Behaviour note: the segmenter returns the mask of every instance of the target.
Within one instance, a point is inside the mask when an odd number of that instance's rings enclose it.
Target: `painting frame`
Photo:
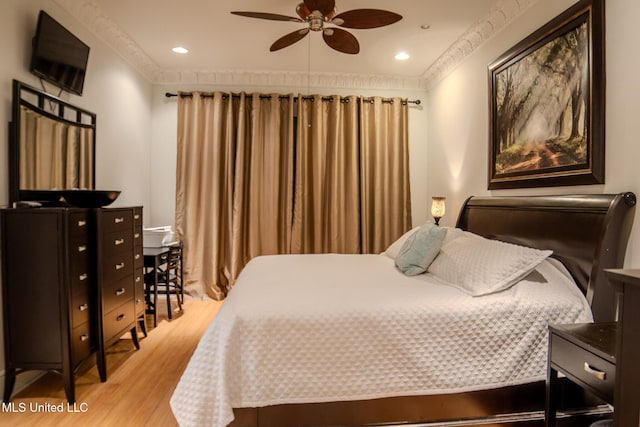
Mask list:
[[[605,172],[605,74],[604,7],[603,0],[581,0],[507,51],[489,66],[489,163],[488,190],[537,187],[604,184]]]

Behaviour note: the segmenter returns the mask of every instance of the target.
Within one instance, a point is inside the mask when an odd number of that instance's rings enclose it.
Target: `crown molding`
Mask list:
[[[274,86],[279,87],[315,88],[338,88],[404,90],[420,90],[422,85],[420,77],[412,78],[395,76],[318,72],[249,71],[225,70],[212,71],[204,70],[158,70],[154,75],[153,82],[167,84],[205,84],[209,86],[216,86],[227,87],[231,86],[254,87]]]
[[[516,18],[522,14],[539,0],[503,0],[494,6],[487,15],[477,22],[451,45],[425,72],[422,77],[422,89],[429,90],[450,73],[472,53]]]
[[[112,20],[93,0],[52,0],[64,9],[93,33],[112,48],[147,79],[153,82],[153,77],[159,69],[158,65]]]
[[[429,90],[452,71],[479,47],[539,0],[502,0],[484,17],[462,35],[419,77],[410,77],[339,73],[219,70],[163,70],[92,0],[53,0],[59,5],[111,47],[146,78],[154,84],[201,84],[227,86],[270,86],[328,88],[378,89],[391,90]]]

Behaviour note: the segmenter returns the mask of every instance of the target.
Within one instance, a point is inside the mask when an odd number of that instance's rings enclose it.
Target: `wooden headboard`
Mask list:
[[[550,249],[554,251],[553,257],[561,261],[573,276],[590,303],[595,321],[614,321],[616,316],[616,297],[614,289],[609,286],[603,270],[609,268],[622,268],[628,241],[633,222],[636,200],[635,194],[628,192],[619,194],[494,197],[469,197],[461,208],[456,226],[483,236],[540,249]]]

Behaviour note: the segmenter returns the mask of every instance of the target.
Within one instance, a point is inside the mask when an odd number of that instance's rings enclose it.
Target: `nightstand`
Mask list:
[[[640,366],[639,362],[640,356],[640,269],[620,269],[618,270],[606,270],[607,276],[613,288],[621,294],[621,302],[618,313],[617,360],[616,367],[618,380],[616,385],[615,412],[614,419],[616,427],[640,426]]]
[[[570,380],[609,403],[613,404],[616,374],[616,344],[617,322],[599,323],[549,326],[549,341],[548,366],[546,388],[545,427],[555,426],[557,402],[560,397],[559,388],[558,372],[562,373]]]

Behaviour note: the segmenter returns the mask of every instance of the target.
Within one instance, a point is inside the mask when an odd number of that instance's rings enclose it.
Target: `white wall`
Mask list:
[[[0,64],[0,171],[0,207],[8,205],[8,123],[11,119],[12,80],[17,79],[39,88],[41,83],[28,69],[31,50],[31,41],[34,34],[39,9],[43,9],[91,47],[83,96],[64,94],[60,97],[97,114],[96,189],[123,190],[120,196],[113,206],[148,205],[150,200],[149,169],[151,102],[152,85],[103,42],[96,38],[90,31],[61,9],[52,0],[2,0],[0,49],[2,56]],[[52,85],[44,84],[50,93],[57,94],[59,90]],[[0,348],[0,369],[4,368],[3,352]],[[23,376],[18,376],[18,388],[24,380]]]
[[[155,85],[153,99],[152,129],[153,145],[151,153],[152,162],[151,171],[151,180],[153,184],[151,207],[151,221],[148,226],[174,225],[175,199],[176,145],[177,135],[177,98],[165,98],[165,92],[197,90],[209,91],[218,90],[237,93],[243,91],[250,93],[309,93],[328,95],[332,94],[393,97],[397,96],[412,100],[421,99],[421,106],[409,105],[409,123],[410,173],[412,196],[412,217],[415,224],[423,223],[427,218],[427,143],[427,124],[426,93],[419,91],[392,91],[355,89],[351,90],[340,90],[311,87],[309,92],[307,88],[289,87],[255,87],[247,88],[226,86],[222,88],[198,86]]]
[[[606,144],[605,185],[487,191],[489,122],[488,74],[487,67],[507,50],[573,4],[574,0],[540,0],[523,15],[475,52],[450,75],[429,92],[428,192],[430,196],[440,194],[447,196],[447,207],[452,214],[443,219],[444,224],[453,225],[462,202],[468,195],[513,195],[591,193],[611,193],[631,191],[640,196],[640,178],[637,172],[637,160],[640,156],[640,145],[637,140],[640,133],[640,122],[638,118],[640,97],[640,52],[637,48],[637,17],[640,13],[640,3],[636,0],[606,0]],[[638,209],[625,263],[627,267],[640,266],[640,209]]]

